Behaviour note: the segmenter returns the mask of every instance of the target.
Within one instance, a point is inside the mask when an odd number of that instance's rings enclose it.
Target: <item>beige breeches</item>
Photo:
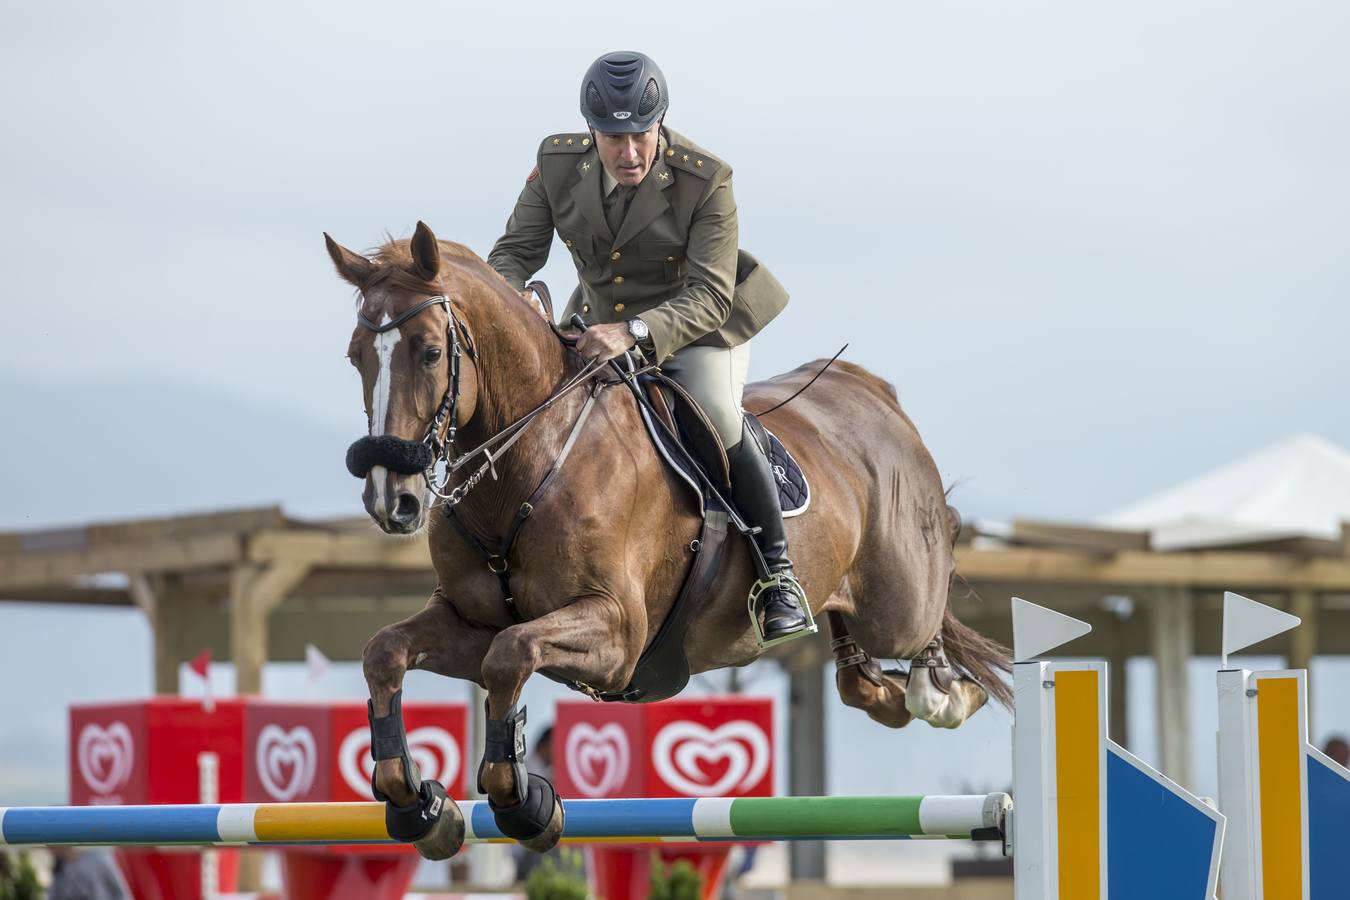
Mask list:
[[[661,370],[693,396],[706,413],[727,449],[735,447],[742,440],[742,398],[748,374],[751,341],[732,348],[687,345],[661,364]]]

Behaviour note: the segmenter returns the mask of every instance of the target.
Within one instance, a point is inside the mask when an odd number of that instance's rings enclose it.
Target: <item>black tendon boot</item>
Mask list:
[[[787,539],[775,480],[768,461],[747,426],[743,426],[741,443],[727,452],[731,478],[731,499],[746,522],[761,529],[754,537],[772,577],[768,582],[757,582],[751,596],[756,600],[753,614],[763,615],[762,644],[767,645],[815,631],[804,609],[807,600],[792,571],[792,565],[787,555]]]

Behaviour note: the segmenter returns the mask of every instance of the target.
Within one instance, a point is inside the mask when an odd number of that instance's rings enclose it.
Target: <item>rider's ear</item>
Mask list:
[[[439,244],[433,232],[424,222],[419,221],[410,243],[411,252],[416,273],[429,281],[433,281],[437,278],[440,267]]]
[[[340,277],[359,289],[364,287],[367,282],[374,267],[372,263],[363,256],[346,249],[333,240],[328,234],[324,233],[327,250],[335,266]]]

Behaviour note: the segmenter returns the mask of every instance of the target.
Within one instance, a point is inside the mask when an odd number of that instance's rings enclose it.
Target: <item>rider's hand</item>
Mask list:
[[[576,350],[583,358],[600,360],[606,362],[615,358],[635,346],[636,342],[625,322],[594,325],[581,334],[577,343]]]

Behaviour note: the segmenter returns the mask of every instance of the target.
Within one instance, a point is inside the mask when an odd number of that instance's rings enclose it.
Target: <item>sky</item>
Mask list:
[[[1350,329],[1350,57],[1343,52],[1350,7],[1332,2],[1104,2],[747,4],[701,2],[604,8],[551,3],[10,3],[0,35],[0,246],[4,246],[0,469],[0,528],[12,529],[276,503],[295,515],[359,515],[358,485],[342,469],[342,451],[364,428],[357,377],[345,361],[353,298],[323,253],[322,231],[358,250],[410,232],[417,220],[485,255],[502,228],[545,134],[579,128],[579,77],[593,57],[615,48],[643,49],[662,65],[671,87],[670,125],[734,166],[742,241],[793,293],[790,306],[754,343],[751,377],[765,377],[838,350],[895,384],[966,518],[1089,519],[1298,431],[1350,445],[1344,336]],[[0,672],[43,674],[24,698],[0,692],[0,719],[32,716],[41,738],[0,727],[0,760],[59,758],[64,703],[150,690],[149,633],[134,611],[57,611],[0,606]],[[1007,726],[994,715],[961,731],[972,760]],[[564,297],[575,277],[557,250],[542,276]],[[900,739],[867,729],[861,752],[888,752]],[[918,759],[942,736],[903,737]]]

